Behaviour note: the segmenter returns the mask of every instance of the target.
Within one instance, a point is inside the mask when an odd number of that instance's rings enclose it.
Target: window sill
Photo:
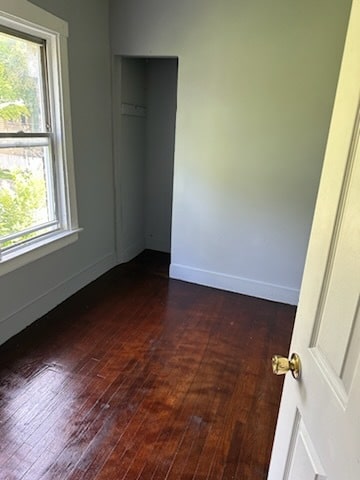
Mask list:
[[[51,235],[31,245],[25,246],[19,251],[3,254],[0,263],[0,276],[4,275],[41,258],[73,243],[78,240],[78,233],[83,230],[80,228],[65,231]]]

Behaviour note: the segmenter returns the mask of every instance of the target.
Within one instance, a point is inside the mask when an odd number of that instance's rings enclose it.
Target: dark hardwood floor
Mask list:
[[[8,480],[66,479],[111,480],[192,480],[259,480],[266,479],[283,379],[272,375],[270,358],[275,353],[287,353],[295,311],[293,307],[167,279],[167,255],[146,252],[134,261],[110,271],[1,347],[0,354],[0,478]]]

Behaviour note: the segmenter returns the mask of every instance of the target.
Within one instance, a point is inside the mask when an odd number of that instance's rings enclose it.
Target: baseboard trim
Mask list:
[[[8,339],[16,334],[47,313],[79,290],[112,268],[116,265],[116,259],[114,254],[110,254],[105,256],[90,266],[84,269],[78,273],[68,278],[30,302],[0,321],[0,344],[4,343]]]
[[[249,279],[196,268],[172,263],[170,266],[170,278],[181,280],[197,284],[211,287],[255,297],[293,305],[297,305],[299,297],[299,290],[282,286]]]

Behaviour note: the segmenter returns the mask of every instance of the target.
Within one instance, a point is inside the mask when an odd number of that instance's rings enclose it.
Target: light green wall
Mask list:
[[[148,100],[146,146],[146,228],[146,248],[164,252],[170,252],[171,240],[171,222],[174,152],[174,146],[177,90],[177,59],[152,59],[147,61],[147,94]]]
[[[146,183],[145,166],[146,126],[146,116],[121,115],[121,104],[136,105],[147,109],[146,80],[146,65],[144,59],[114,58],[114,96],[117,100],[116,105],[117,122],[114,128],[115,141],[116,181],[119,187],[117,191],[117,200],[118,204],[116,210],[117,234],[117,242],[120,262],[127,262],[145,249],[145,188]]]
[[[300,284],[343,46],[350,4],[350,0],[304,0],[299,2],[286,0],[182,0],[111,0],[112,46],[114,55],[179,56],[178,101],[176,131],[171,274],[175,277],[263,297],[296,303]]]

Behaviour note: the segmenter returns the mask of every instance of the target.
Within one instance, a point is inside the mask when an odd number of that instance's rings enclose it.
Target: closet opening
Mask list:
[[[115,56],[114,63],[114,145],[115,171],[116,211],[116,242],[118,263],[128,262],[146,249],[171,254],[171,236],[175,132],[177,97],[178,58],[153,57],[149,58],[139,57]]]

